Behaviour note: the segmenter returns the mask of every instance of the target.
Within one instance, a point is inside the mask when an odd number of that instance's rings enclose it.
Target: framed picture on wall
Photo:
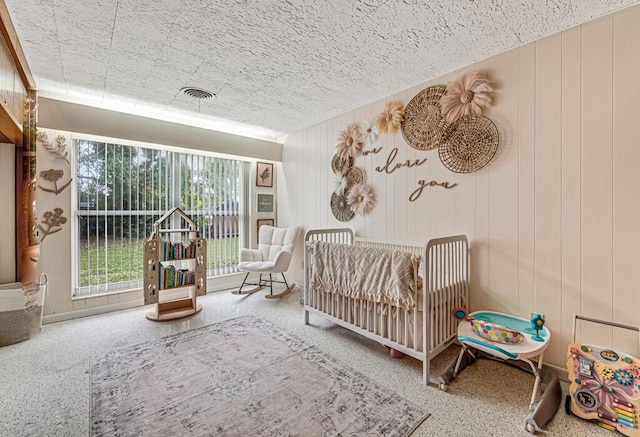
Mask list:
[[[274,212],[274,196],[271,194],[262,194],[260,192],[257,196],[257,209],[256,207],[258,213],[264,212],[269,213]]]
[[[256,177],[256,186],[261,187],[273,187],[273,164],[261,162],[257,162]]]
[[[258,241],[260,227],[264,225],[275,226],[275,222],[274,219],[258,219],[257,222],[257,231],[256,238],[259,243],[259,239]]]

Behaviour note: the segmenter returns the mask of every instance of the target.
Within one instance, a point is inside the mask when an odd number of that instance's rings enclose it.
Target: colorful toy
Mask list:
[[[488,317],[486,313],[473,317],[468,315],[464,308],[458,307],[452,311],[454,316],[459,319],[464,320],[470,323],[474,333],[481,337],[493,342],[516,344],[522,342],[524,338],[523,334],[515,329],[511,329],[499,324],[505,316],[500,316],[495,313]]]
[[[516,365],[532,372],[535,379],[529,408],[530,412],[525,421],[525,429],[530,432],[541,431],[541,427],[554,415],[561,401],[561,390],[557,374],[545,367],[544,378],[542,373],[544,352],[549,345],[551,333],[544,325],[543,315],[536,314],[529,320],[496,312],[482,311],[468,314],[464,308],[455,308],[452,312],[454,316],[462,321],[458,327],[458,340],[463,346],[451,372],[451,378],[455,378],[469,360],[463,360],[468,354],[474,359],[485,354],[490,358],[505,360],[513,360]],[[541,398],[536,402],[537,393],[540,389],[543,377],[545,381]],[[444,372],[449,378],[449,368]]]
[[[532,316],[531,321],[532,327],[536,332],[535,336],[530,337],[535,341],[542,342],[545,340],[540,336],[539,335],[539,330],[543,327],[545,322],[542,316],[542,315],[536,313]]]
[[[570,384],[565,406],[567,413],[572,413],[581,418],[596,420],[599,426],[609,430],[616,430],[627,436],[640,437],[640,431],[638,424],[640,417],[640,360],[635,357],[608,349],[576,343],[575,338],[576,319],[640,332],[639,328],[631,326],[574,315],[573,332],[573,343],[569,344],[567,364]]]

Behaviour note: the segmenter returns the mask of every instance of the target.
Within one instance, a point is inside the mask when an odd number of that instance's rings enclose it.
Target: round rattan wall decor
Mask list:
[[[336,219],[343,222],[349,221],[354,217],[354,213],[347,204],[347,195],[340,195],[334,192],[331,197],[331,201],[330,203],[332,212]]]
[[[471,116],[466,116],[459,120],[457,127],[450,135],[445,142],[439,146],[438,153],[441,161],[446,168],[457,173],[468,173],[476,171],[488,164],[496,153],[499,141],[498,131],[495,125],[489,118],[482,116],[477,117]]]
[[[440,99],[446,92],[446,86],[442,85],[435,85],[427,88],[421,91],[412,98],[405,108],[404,117],[401,127],[403,137],[408,144],[415,149],[420,150],[429,150],[437,148],[445,138],[447,123],[441,113]]]
[[[345,178],[347,179],[348,187],[350,187],[358,183],[360,183],[364,181],[364,175],[362,170],[358,167],[350,167],[345,174]]]
[[[335,154],[332,159],[331,164],[332,171],[335,173],[340,173],[344,174],[353,166],[354,160],[352,156],[347,159],[342,158],[337,154]]]

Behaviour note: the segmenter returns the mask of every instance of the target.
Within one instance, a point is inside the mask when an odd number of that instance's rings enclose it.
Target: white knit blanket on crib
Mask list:
[[[316,241],[311,244],[311,269],[310,286],[315,290],[347,296],[381,303],[385,303],[410,310],[415,307],[417,290],[416,281],[420,257],[404,251],[362,247],[351,245],[320,242]]]

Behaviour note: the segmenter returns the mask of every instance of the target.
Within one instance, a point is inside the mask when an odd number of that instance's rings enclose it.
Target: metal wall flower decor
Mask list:
[[[63,216],[64,212],[61,208],[55,208],[53,212],[49,211],[44,212],[42,222],[42,224],[38,224],[38,227],[41,231],[43,235],[41,241],[45,240],[46,236],[60,231],[62,228],[61,226],[67,222],[67,218]]]
[[[42,191],[54,193],[57,195],[63,191],[69,186],[72,181],[72,178],[60,187],[58,187],[57,181],[64,176],[64,170],[49,169],[40,172],[40,176],[45,180],[54,183],[54,189],[46,188],[39,184],[37,185]]]
[[[38,131],[36,135],[37,142],[42,144],[48,151],[57,155],[68,163],[70,163],[68,156],[68,152],[66,149],[66,138],[62,135],[58,135],[56,138],[55,144],[48,141],[48,137],[47,133],[42,131]]]
[[[67,222],[67,218],[63,216],[64,212],[62,208],[54,208],[54,211],[47,211],[43,214],[41,223],[36,226],[42,234],[41,243],[49,235],[58,232],[62,229],[62,225]],[[49,141],[47,133],[42,131],[36,131],[36,141],[38,146],[42,146],[57,157],[63,159],[70,165],[69,154],[67,150],[66,137],[63,135],[58,135],[53,143]],[[53,189],[39,184],[38,187],[45,192],[54,193],[56,196],[65,190],[72,182],[72,177],[68,181],[60,186],[58,186],[58,181],[64,177],[64,170],[51,168],[40,172],[40,177],[46,181],[53,183]]]

